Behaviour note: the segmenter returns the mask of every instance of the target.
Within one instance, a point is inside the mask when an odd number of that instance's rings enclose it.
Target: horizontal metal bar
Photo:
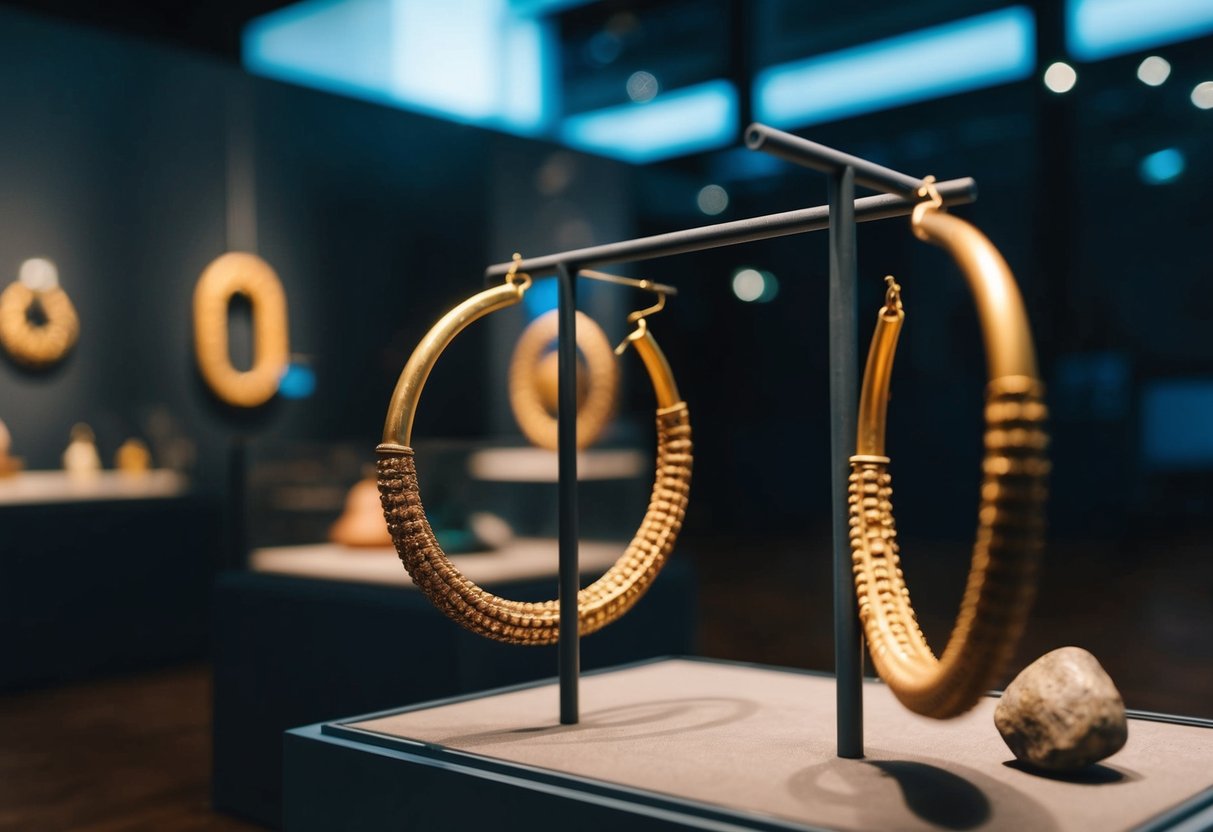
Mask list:
[[[836,173],[847,167],[854,169],[854,183],[870,188],[912,199],[916,198],[916,190],[924,184],[921,180],[818,143],[755,122],[747,128],[745,135],[746,146],[752,150],[759,150],[805,167],[827,173]]]
[[[809,208],[706,226],[520,260],[518,269],[533,276],[553,274],[561,264],[582,268],[625,262],[639,261],[826,229],[830,226],[828,205]],[[909,215],[920,200],[884,194],[854,200],[856,221],[865,222]],[[967,204],[975,201],[977,192],[975,180],[966,177],[937,183],[938,190],[945,205]],[[486,280],[502,279],[514,264],[507,262],[490,266],[485,273]]]

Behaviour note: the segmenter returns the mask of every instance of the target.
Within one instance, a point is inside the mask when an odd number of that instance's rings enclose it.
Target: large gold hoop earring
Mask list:
[[[530,284],[529,276],[511,273],[505,283],[477,294],[447,313],[424,337],[405,366],[392,397],[378,454],[379,488],[387,524],[401,560],[418,588],[444,613],[472,632],[503,642],[535,645],[555,643],[559,637],[559,608],[556,600],[533,603],[514,601],[490,594],[459,573],[434,537],[421,502],[413,451],[410,445],[413,421],[421,390],[441,352],[465,326],[492,312],[519,303]],[[652,380],[657,400],[657,449],[656,476],[648,509],[636,535],[615,564],[603,576],[577,594],[579,633],[592,633],[624,615],[646,591],[669,556],[682,525],[688,498],[692,463],[688,409],[679,394],[668,363],[648,330],[632,341]]]
[[[33,288],[25,282],[24,265],[22,278],[9,285],[0,295],[0,343],[17,363],[33,369],[42,369],[61,361],[77,342],[79,334],[79,321],[75,308],[67,294],[59,285],[53,264],[44,260],[31,260],[26,263],[39,263],[50,272],[49,284],[42,288]],[[30,320],[29,313],[33,306],[39,307],[44,321],[37,324]]]
[[[200,373],[215,395],[228,404],[238,407],[253,408],[265,403],[275,395],[289,360],[289,344],[286,297],[282,285],[272,267],[257,255],[241,252],[228,252],[217,258],[205,269],[196,286],[193,301],[195,354]],[[232,364],[229,352],[228,313],[231,300],[237,294],[245,296],[252,306],[254,364],[246,371],[237,370]]]
[[[540,447],[555,451],[557,447],[557,420],[555,416],[555,353],[546,349],[557,336],[558,311],[553,309],[537,318],[526,327],[515,347],[509,368],[509,400],[517,423],[529,441]],[[608,424],[615,405],[618,387],[618,369],[613,350],[604,332],[587,314],[577,311],[576,342],[586,366],[584,397],[580,394],[577,417],[577,446],[582,449],[593,444]]]
[[[943,212],[934,202],[917,205],[912,216],[912,228],[918,238],[946,249],[959,264],[976,299],[989,370],[985,409],[985,450],[978,525],[968,580],[954,629],[941,656],[936,659],[919,628],[902,572],[891,501],[892,490],[885,447],[885,427],[891,369],[904,314],[898,285],[891,279],[868,355],[860,401],[856,455],[852,457],[849,489],[851,546],[860,617],[875,668],[899,700],[916,714],[947,719],[967,711],[998,681],[1021,636],[1035,592],[1036,570],[1044,538],[1048,438],[1043,426],[1047,413],[1023,300],[1008,266],[989,240],[970,224]]]

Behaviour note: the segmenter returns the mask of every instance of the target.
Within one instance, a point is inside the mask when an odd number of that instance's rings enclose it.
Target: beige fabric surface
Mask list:
[[[482,755],[804,823],[849,830],[1008,829],[1040,831],[1129,829],[1213,785],[1213,729],[1132,720],[1126,748],[1080,778],[1068,781],[1044,777],[1019,769],[993,726],[994,699],[987,699],[967,715],[943,723],[906,712],[881,683],[865,684],[866,760],[840,760],[834,756],[834,682],[828,678],[753,667],[671,660],[582,678],[582,724],[558,726],[556,686],[549,685],[351,724],[363,730],[438,744]]]
[[[261,548],[254,551],[250,559],[251,570],[256,571],[351,582],[397,585],[415,589],[394,547],[352,548],[333,543]],[[451,556],[451,561],[470,580],[485,586],[556,575],[558,563],[557,540],[548,538],[516,538],[499,550]],[[579,564],[584,573],[604,572],[624,551],[627,543],[582,541],[579,548]]]
[[[116,471],[99,471],[90,477],[75,478],[63,471],[50,471],[32,470],[22,472],[12,477],[0,479],[0,506],[46,504],[71,502],[150,499],[174,497],[185,493],[188,484],[183,476],[173,471],[158,469],[139,475],[129,475]]]

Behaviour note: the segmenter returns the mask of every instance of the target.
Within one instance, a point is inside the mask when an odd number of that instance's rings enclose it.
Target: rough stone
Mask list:
[[[1005,690],[994,716],[996,728],[1017,759],[1030,765],[1052,771],[1071,771],[1082,768],[1112,755],[1123,747],[1127,739],[1127,722],[1123,700],[1110,677],[1091,653],[1079,647],[1063,647],[1045,654],[1023,670]]]

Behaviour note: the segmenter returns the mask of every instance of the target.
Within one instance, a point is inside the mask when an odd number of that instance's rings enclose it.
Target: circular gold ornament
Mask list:
[[[16,362],[31,368],[40,369],[58,363],[76,343],[79,333],[79,321],[75,308],[65,291],[57,286],[43,290],[34,290],[20,281],[14,281],[0,295],[0,343]],[[36,325],[29,318],[29,312],[36,304],[40,309],[45,322]]]
[[[938,204],[922,203],[913,212],[912,227],[918,238],[947,249],[960,266],[975,298],[984,335],[989,373],[985,410],[985,451],[978,524],[968,581],[954,628],[942,655],[937,659],[919,628],[902,570],[891,501],[892,491],[884,440],[890,378],[897,340],[904,315],[898,286],[891,279],[867,360],[861,394],[856,455],[852,457],[849,486],[850,536],[860,617],[875,668],[899,700],[916,714],[947,719],[967,711],[998,681],[1021,636],[1035,592],[1036,571],[1044,540],[1048,437],[1043,428],[1047,413],[1023,300],[1006,262],[985,236],[973,226],[940,210]]]
[[[289,347],[286,298],[282,285],[271,266],[253,253],[229,252],[220,256],[205,269],[195,288],[193,303],[195,355],[201,374],[216,396],[230,405],[248,408],[256,407],[270,400],[276,393],[289,361]],[[231,300],[238,293],[250,301],[253,324],[253,366],[247,370],[238,370],[232,365],[229,352],[228,314]]]
[[[533,321],[523,332],[514,350],[509,371],[509,395],[511,407],[521,430],[534,445],[551,450],[557,449],[558,422],[555,413],[556,353],[547,349],[558,335],[558,310],[551,310]],[[576,344],[584,358],[585,374],[579,361],[578,374],[577,447],[584,448],[594,443],[608,424],[615,405],[619,381],[616,355],[605,334],[593,319],[578,310],[576,314]]]
[[[427,334],[407,362],[392,397],[378,454],[379,486],[384,514],[399,556],[416,585],[437,608],[470,631],[501,642],[538,645],[555,643],[559,637],[559,606],[556,600],[532,603],[501,598],[482,589],[459,572],[436,541],[421,502],[411,438],[413,420],[422,387],[442,351],[462,329],[485,314],[519,303],[531,281],[524,275],[510,275],[504,284],[477,294],[447,313]],[[670,554],[680,530],[687,505],[692,465],[691,433],[687,407],[679,395],[669,365],[648,329],[630,339],[646,366],[657,397],[657,446],[656,476],[648,509],[638,531],[617,562],[599,579],[578,593],[579,632],[584,635],[598,630],[625,614],[647,590]]]

